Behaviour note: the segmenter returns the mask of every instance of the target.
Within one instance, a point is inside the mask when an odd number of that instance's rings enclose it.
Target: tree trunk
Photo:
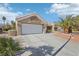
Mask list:
[[[71,25],[68,29],[68,33],[72,33],[72,28]]]
[[[68,33],[68,28],[64,28],[64,33]]]

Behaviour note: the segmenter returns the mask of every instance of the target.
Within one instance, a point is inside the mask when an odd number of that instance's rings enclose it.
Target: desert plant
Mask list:
[[[64,30],[64,32],[68,32],[69,27],[72,27],[73,25],[72,16],[68,16],[64,19],[60,18],[60,21],[55,25],[57,25],[63,28]]]
[[[8,38],[0,37],[0,55],[3,56],[11,56],[16,55],[16,52],[22,49],[19,45],[19,43],[14,41],[12,38]]]

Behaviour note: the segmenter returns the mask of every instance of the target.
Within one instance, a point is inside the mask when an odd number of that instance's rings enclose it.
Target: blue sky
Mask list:
[[[4,9],[9,9],[9,12],[17,13],[17,12],[20,13],[21,15],[25,15],[30,13],[36,13],[39,14],[41,17],[43,17],[44,20],[48,21],[48,22],[54,22],[58,20],[58,15],[56,13],[53,13],[53,14],[48,14],[46,12],[52,4],[49,3],[44,3],[44,4],[40,3],[39,4],[38,3],[13,3],[13,4],[5,4],[6,5],[2,4],[2,7],[4,7]],[[7,20],[10,21],[10,20]],[[7,6],[5,7],[5,6]],[[7,7],[7,8],[6,7]],[[9,8],[8,8],[9,7]],[[1,10],[2,11],[2,10]],[[8,11],[8,10],[7,11]],[[4,15],[5,16],[5,15]],[[7,17],[7,16],[6,17]]]
[[[31,13],[35,13],[41,15],[39,16],[43,17],[43,19],[47,21],[52,23],[53,22],[59,21],[60,20],[59,17],[63,17],[62,18],[65,16],[74,14],[72,15],[79,15],[79,4],[69,4],[63,3],[65,4],[59,3],[60,4],[54,3],[11,3],[7,4],[9,3],[3,3],[5,4],[0,4],[0,21],[3,15],[4,17],[5,15],[7,22],[8,22],[12,20],[16,20],[14,19],[19,16],[24,15]]]
[[[58,19],[58,15],[55,13],[51,14],[47,14],[46,12],[52,4],[48,3],[43,3],[45,4],[39,3],[41,4],[35,3],[37,4],[31,3],[26,3],[28,4],[20,3],[22,4],[19,3],[17,4],[11,4],[10,7],[11,7],[15,10],[12,11],[16,12],[20,11],[24,14],[35,13],[39,14],[40,16],[44,18],[44,20],[51,22],[57,21]]]

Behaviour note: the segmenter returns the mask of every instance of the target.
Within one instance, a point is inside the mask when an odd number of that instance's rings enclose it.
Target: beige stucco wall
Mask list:
[[[21,23],[17,21],[16,22],[16,27],[17,35],[21,35]]]
[[[54,24],[50,24],[52,25],[52,31],[54,31]]]
[[[16,20],[16,25],[17,35],[21,35],[22,27],[21,29],[22,24],[37,24],[42,25],[45,30],[46,28],[45,29],[46,26],[42,21],[37,18],[34,18],[32,21],[29,17],[28,19],[24,19],[20,21]],[[43,29],[43,31],[44,31],[44,30]]]

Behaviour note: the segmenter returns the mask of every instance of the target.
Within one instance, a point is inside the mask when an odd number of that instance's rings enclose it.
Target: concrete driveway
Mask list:
[[[68,39],[63,39],[63,38],[61,38],[54,35],[53,33],[48,33],[48,34],[32,34],[32,35],[20,35],[20,36],[14,37],[14,39],[20,42],[20,44],[22,47],[25,47],[25,49],[24,52],[22,54],[18,54],[22,56],[28,56],[28,55],[31,55],[31,56],[49,56],[49,55],[52,56]],[[63,56],[69,55],[69,56],[72,56],[72,55],[78,55],[78,50],[79,50],[79,43],[75,43],[71,41],[67,44],[67,46],[64,47],[57,55],[57,56],[62,56],[63,55]],[[71,44],[73,44],[71,45]],[[76,48],[78,48],[76,49]],[[77,47],[78,46],[78,47]],[[77,50],[77,51],[76,51]]]

